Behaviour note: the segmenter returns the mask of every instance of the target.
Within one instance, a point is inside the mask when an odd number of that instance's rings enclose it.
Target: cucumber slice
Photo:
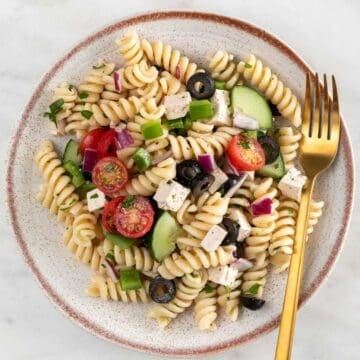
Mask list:
[[[234,110],[236,109],[241,112],[257,120],[259,124],[259,129],[268,129],[272,128],[272,113],[269,105],[267,101],[264,96],[254,89],[243,85],[233,87],[231,94],[231,103]]]
[[[257,170],[256,173],[262,176],[269,177],[276,179],[280,178],[285,175],[285,166],[283,158],[281,154],[280,154],[278,158],[272,163],[264,166]]]
[[[180,227],[176,220],[171,216],[169,212],[164,211],[158,219],[153,230],[151,237],[151,250],[153,255],[156,260],[160,262],[174,251],[176,247],[175,241],[178,234],[180,230]]]
[[[82,158],[79,152],[79,144],[75,141],[71,139],[67,142],[64,152],[63,157],[63,162],[71,161],[77,165],[79,166],[81,164]]]

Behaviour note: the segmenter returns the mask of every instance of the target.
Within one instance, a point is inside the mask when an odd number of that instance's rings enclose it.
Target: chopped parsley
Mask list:
[[[48,117],[50,120],[56,124],[56,116],[62,109],[63,104],[64,106],[64,99],[60,98],[57,100],[49,105],[50,112],[46,112],[42,115],[45,117]]]
[[[103,63],[99,65],[95,65],[94,64],[93,69],[99,70],[97,69],[101,69],[105,67],[105,64]]]
[[[131,207],[135,199],[135,196],[133,195],[128,195],[125,199],[121,204],[122,208],[127,208]]]
[[[82,93],[79,93],[79,98],[81,99],[85,99],[89,96],[88,93],[84,92],[80,92]]]
[[[116,262],[115,258],[113,253],[109,252],[110,253],[107,253],[105,257],[110,260],[113,260],[111,261]]]
[[[172,184],[172,180],[171,179],[167,181],[166,184],[171,185]]]
[[[210,284],[206,284],[205,288],[204,286],[204,290],[206,293],[210,293],[215,290],[214,289]]]
[[[91,198],[89,199],[95,199],[99,197],[100,196],[96,193],[95,193],[89,197]]]
[[[261,286],[261,284],[257,283],[253,285],[249,288],[244,292],[252,295],[257,295],[258,291]]]
[[[115,165],[112,163],[108,163],[104,168],[105,171],[107,172],[111,172],[115,169]]]
[[[251,64],[246,62],[245,64],[245,68],[252,68],[252,65]]]
[[[77,201],[78,200],[74,198],[69,204],[65,204],[60,207],[60,211],[61,210],[63,211],[68,209],[72,207]]]
[[[218,190],[222,197],[225,195],[225,190],[223,186],[222,188],[221,188]]]
[[[93,112],[88,110],[82,110],[81,113],[82,116],[89,120],[93,114]]]
[[[295,213],[294,209],[288,209],[288,213],[291,215],[293,215]]]
[[[68,90],[71,91],[72,91],[74,87],[71,83],[68,87]]]
[[[251,147],[250,142],[247,140],[242,140],[241,139],[240,144],[244,149],[250,149]]]

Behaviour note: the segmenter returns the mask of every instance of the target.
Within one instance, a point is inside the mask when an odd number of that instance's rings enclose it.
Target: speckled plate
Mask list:
[[[89,282],[90,270],[76,261],[71,253],[61,243],[63,226],[34,200],[41,180],[33,161],[34,153],[42,139],[49,137],[42,114],[51,100],[51,90],[65,79],[76,84],[96,61],[103,58],[120,62],[116,52],[115,39],[133,29],[150,40],[161,40],[179,49],[194,61],[206,67],[206,56],[219,48],[230,51],[236,56],[243,57],[250,51],[259,56],[301,98],[304,92],[305,72],[311,69],[291,48],[269,33],[247,22],[213,14],[176,11],[143,14],[120,21],[87,38],[69,52],[53,66],[41,81],[26,107],[12,144],[8,168],[8,203],[15,235],[26,260],[41,286],[50,298],[67,316],[92,333],[120,345],[143,351],[170,356],[192,356],[220,351],[251,341],[278,326],[281,309],[285,277],[269,274],[265,292],[266,306],[259,312],[242,311],[238,321],[230,322],[220,316],[218,330],[214,333],[199,332],[194,323],[194,315],[191,310],[182,315],[165,330],[159,330],[155,322],[147,318],[148,305],[129,305],[113,302],[107,302],[87,297],[84,292]],[[354,165],[350,141],[343,121],[339,155],[330,170],[320,178],[315,197],[335,206],[327,206],[308,246],[300,305],[310,299],[329,273],[339,253],[345,237],[353,203]],[[63,149],[64,139],[57,139],[55,143]]]

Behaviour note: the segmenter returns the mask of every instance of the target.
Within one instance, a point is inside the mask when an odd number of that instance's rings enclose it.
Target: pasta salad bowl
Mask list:
[[[117,295],[121,301],[102,301],[86,295],[92,269],[81,263],[91,263],[92,267],[99,266],[100,257],[92,248],[84,251],[72,245],[64,246],[64,225],[39,204],[37,197],[41,183],[38,167],[33,160],[41,143],[50,136],[47,122],[42,115],[52,101],[53,89],[66,82],[76,85],[81,84],[89,69],[96,69],[101,62],[114,63],[119,67],[123,61],[119,54],[116,40],[133,31],[150,42],[160,41],[173,47],[190,59],[189,65],[181,65],[174,54],[167,64],[169,73],[185,82],[195,71],[192,64],[210,71],[221,65],[221,57],[209,65],[209,58],[219,50],[230,52],[242,65],[242,76],[252,85],[261,89],[264,83],[281,81],[291,92],[285,105],[273,94],[270,100],[277,104],[279,112],[290,121],[288,130],[301,123],[301,105],[304,93],[305,75],[311,69],[294,50],[274,36],[252,24],[233,18],[208,13],[175,11],[161,11],[136,16],[119,21],[88,37],[65,55],[47,72],[36,89],[25,109],[13,140],[8,166],[7,180],[8,206],[15,235],[25,259],[40,285],[51,300],[65,315],[93,334],[119,345],[146,352],[173,357],[180,356],[192,356],[222,351],[251,341],[278,327],[287,272],[278,273],[269,265],[262,297],[267,301],[260,311],[251,311],[243,307],[236,316],[236,321],[231,321],[224,311],[218,311],[216,331],[200,331],[196,324],[194,310],[189,309],[179,316],[164,329],[158,328],[156,322],[147,315],[154,304],[134,304],[130,294]],[[339,154],[332,168],[320,178],[315,193],[315,200],[324,200],[325,206],[321,211],[322,204],[313,209],[314,220],[322,210],[322,216],[313,231],[308,242],[303,282],[300,298],[300,306],[306,303],[325,280],[339,255],[346,235],[352,209],[354,185],[354,164],[350,140],[343,120]],[[50,137],[56,149],[60,155],[67,139],[63,137]],[[234,86],[239,80],[237,70],[230,70],[224,81]],[[283,131],[283,148],[295,133]],[[141,302],[147,296],[145,292],[135,295],[136,302]],[[136,62],[136,52],[131,54],[127,60]],[[80,127],[73,131],[80,137],[84,129]],[[112,89],[106,96],[115,96],[117,89]],[[87,117],[89,109],[82,107],[83,116]],[[95,88],[85,88],[91,94],[96,94]],[[131,76],[120,72],[123,78],[131,80]],[[289,153],[285,160],[290,163],[293,159]],[[263,70],[266,65],[272,73]],[[102,290],[91,288],[87,292]],[[65,220],[65,229],[70,226]]]

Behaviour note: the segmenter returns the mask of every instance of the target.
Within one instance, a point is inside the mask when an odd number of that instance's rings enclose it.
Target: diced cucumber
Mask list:
[[[105,232],[105,237],[109,240],[115,245],[117,246],[122,250],[130,247],[134,244],[134,240],[125,237],[120,234]]]
[[[71,161],[77,165],[79,166],[81,164],[82,158],[79,151],[79,144],[75,141],[71,139],[66,144],[63,156],[63,162]]]
[[[74,188],[78,188],[84,184],[85,184],[85,180],[83,174],[80,169],[78,165],[76,165],[73,161],[69,160],[68,160],[63,165],[64,168],[69,175],[70,175],[72,184],[76,187]]]
[[[278,158],[272,163],[265,165],[255,172],[258,174],[262,176],[269,177],[276,179],[280,178],[285,175],[285,166],[283,158],[281,154],[280,154]]]
[[[253,118],[257,120],[259,125],[259,129],[268,129],[272,127],[272,113],[268,103],[264,96],[254,89],[244,85],[240,85],[234,87],[231,92],[231,103],[234,110],[236,109],[244,114]]]
[[[158,219],[154,227],[151,237],[151,250],[153,255],[156,260],[160,262],[174,251],[176,247],[175,241],[178,234],[180,230],[180,227],[176,220],[171,216],[169,212],[164,211]]]

